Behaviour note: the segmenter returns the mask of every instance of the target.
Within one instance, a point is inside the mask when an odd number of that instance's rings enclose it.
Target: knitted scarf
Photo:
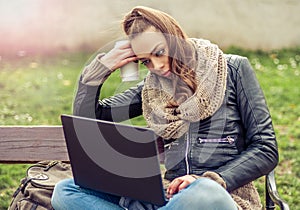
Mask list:
[[[199,39],[190,39],[195,48],[196,57],[195,76],[197,87],[193,94],[190,89],[177,75],[173,74],[169,78],[159,76],[153,73],[148,74],[146,78],[142,93],[142,100],[143,114],[149,127],[153,129],[156,134],[166,139],[178,138],[188,131],[190,122],[196,122],[213,115],[219,108],[223,101],[226,87],[227,75],[227,65],[225,56],[218,46],[211,43],[207,40]],[[170,101],[175,101],[179,105],[175,107],[170,106]]]

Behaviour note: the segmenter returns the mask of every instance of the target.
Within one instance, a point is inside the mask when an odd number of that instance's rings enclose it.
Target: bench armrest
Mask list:
[[[281,198],[280,197],[277,190],[275,178],[275,173],[273,169],[266,177],[265,183],[266,185],[266,208],[267,210],[271,210],[275,209],[275,204],[279,206],[281,210],[289,210],[289,207],[287,203]]]

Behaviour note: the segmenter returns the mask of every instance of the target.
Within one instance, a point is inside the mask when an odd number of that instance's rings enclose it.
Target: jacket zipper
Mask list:
[[[186,144],[185,157],[186,169],[186,173],[187,175],[190,174],[189,163],[188,159],[189,145],[189,129],[186,134]]]
[[[175,141],[172,142],[164,145],[165,150],[166,149],[170,149],[173,145],[177,145],[178,147],[179,143]]]
[[[233,144],[235,141],[235,139],[229,136],[225,137],[227,138],[215,139],[204,139],[198,138],[198,140],[200,144],[203,143],[226,143]]]

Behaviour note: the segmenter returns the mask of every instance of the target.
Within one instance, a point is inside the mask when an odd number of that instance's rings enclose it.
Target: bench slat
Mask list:
[[[44,160],[56,160],[69,161],[62,126],[0,126],[0,163],[30,163],[39,161]]]

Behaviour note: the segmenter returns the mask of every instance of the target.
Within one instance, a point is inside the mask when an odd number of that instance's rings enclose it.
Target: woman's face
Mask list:
[[[157,32],[152,26],[144,32],[138,35],[133,39],[131,41],[131,46],[135,54],[141,62],[143,64],[153,73],[159,76],[168,77],[171,73],[169,62],[169,49],[165,38],[161,32]]]

